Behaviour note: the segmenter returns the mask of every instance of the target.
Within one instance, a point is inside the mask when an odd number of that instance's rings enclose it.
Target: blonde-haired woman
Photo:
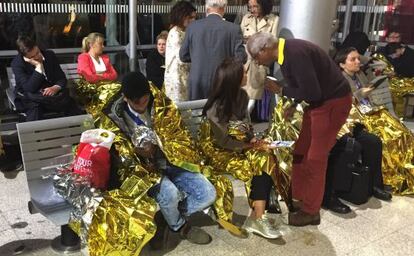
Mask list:
[[[94,32],[85,37],[82,42],[82,51],[83,53],[78,56],[78,72],[87,82],[92,83],[96,83],[102,81],[115,81],[117,78],[117,73],[111,64],[108,55],[103,54],[104,44],[104,37],[102,34]]]
[[[248,8],[250,12],[244,16],[240,25],[245,41],[254,34],[258,32],[265,32],[270,33],[276,36],[278,25],[279,17],[271,13],[273,6],[272,0],[248,0]],[[248,78],[246,86],[244,88],[248,94],[249,98],[248,110],[251,112],[254,106],[255,100],[261,100],[263,96],[265,80],[266,80],[266,76],[269,71],[267,67],[257,65],[250,56],[245,66],[248,72]],[[267,117],[266,113],[262,113],[261,116],[266,116]],[[269,106],[263,108],[268,110]]]

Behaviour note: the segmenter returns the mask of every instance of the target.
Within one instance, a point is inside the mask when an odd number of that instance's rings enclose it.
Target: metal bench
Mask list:
[[[392,95],[389,88],[389,80],[387,79],[381,83],[376,89],[371,92],[370,97],[373,103],[378,106],[382,105],[386,107],[390,113],[394,116],[396,116],[394,109],[392,98]]]
[[[197,139],[197,135],[201,121],[202,121],[202,111],[207,101],[207,99],[203,99],[201,100],[187,101],[175,103],[180,111],[182,119],[187,126],[194,139]]]
[[[404,117],[411,120],[414,118],[414,93],[409,93],[404,96]]]
[[[13,72],[11,67],[7,67],[7,73],[9,85],[7,89],[6,88],[6,93],[8,100],[10,109],[17,111],[14,101],[15,101],[15,92],[16,84],[14,72]],[[70,63],[68,64],[61,64],[60,66],[63,71],[65,74],[68,81],[76,81],[81,78],[77,72],[77,63]]]
[[[93,119],[88,115],[75,116],[20,123],[17,124],[17,128],[21,151],[23,164],[30,193],[29,213],[40,213],[57,225],[61,226],[61,235],[53,240],[51,247],[58,251],[71,251],[79,249],[79,239],[76,235],[67,225],[69,218],[71,207],[67,202],[58,196],[54,190],[52,180],[44,177],[54,171],[54,168],[62,164],[69,163],[72,159],[72,146],[78,144],[83,131],[93,128]]]

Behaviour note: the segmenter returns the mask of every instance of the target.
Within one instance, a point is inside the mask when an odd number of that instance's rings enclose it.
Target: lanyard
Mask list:
[[[137,125],[145,125],[145,123],[137,116],[132,113],[129,108],[128,105],[125,105],[125,110],[126,112]]]

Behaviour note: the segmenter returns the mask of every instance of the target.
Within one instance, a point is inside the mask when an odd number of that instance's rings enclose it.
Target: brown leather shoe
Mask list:
[[[315,214],[312,215],[302,211],[303,210],[300,210],[296,212],[289,212],[288,219],[288,221],[289,225],[296,226],[316,225],[319,225],[320,223],[320,216],[319,212]]]

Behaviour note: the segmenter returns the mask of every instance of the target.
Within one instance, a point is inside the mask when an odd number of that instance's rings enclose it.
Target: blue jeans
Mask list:
[[[155,193],[154,197],[158,204],[165,219],[172,230],[176,231],[182,227],[185,223],[184,217],[204,209],[214,203],[216,196],[216,191],[214,187],[202,174],[190,172],[177,167],[167,167],[165,173],[159,185],[159,190]]]

